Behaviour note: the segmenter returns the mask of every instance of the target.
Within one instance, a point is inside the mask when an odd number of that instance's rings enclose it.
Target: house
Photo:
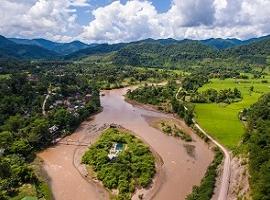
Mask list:
[[[59,128],[59,127],[55,125],[49,128],[49,132],[52,134],[54,134]]]
[[[108,156],[110,160],[111,160],[117,157],[119,153],[123,150],[124,144],[120,143],[114,143],[112,148],[110,150]]]

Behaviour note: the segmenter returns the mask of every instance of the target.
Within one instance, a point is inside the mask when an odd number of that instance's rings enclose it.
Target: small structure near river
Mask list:
[[[112,148],[111,148],[109,153],[108,156],[110,160],[111,160],[117,157],[119,153],[123,150],[124,146],[124,144],[120,143],[114,143]]]

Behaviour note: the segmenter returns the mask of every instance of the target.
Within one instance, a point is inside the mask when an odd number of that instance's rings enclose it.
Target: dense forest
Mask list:
[[[65,76],[57,80],[49,79],[41,74],[33,76],[23,73],[18,74],[14,74],[9,77],[0,80],[0,142],[1,146],[0,167],[0,199],[8,199],[19,195],[19,188],[26,183],[31,184],[35,186],[38,197],[49,199],[48,192],[45,184],[38,179],[29,163],[31,163],[35,157],[35,152],[44,148],[51,144],[54,139],[70,133],[75,130],[82,120],[86,119],[91,114],[99,110],[100,105],[99,98],[99,91],[95,88],[82,80],[78,80],[73,76]],[[71,96],[79,91],[82,95],[91,94],[91,99],[84,104],[84,106],[72,112],[60,105],[50,109],[45,116],[42,113],[42,103],[49,87],[49,84],[59,88],[57,94],[62,97],[67,96]],[[51,127],[56,127],[54,131]]]
[[[147,84],[132,91],[130,89],[127,93],[127,96],[128,98],[142,103],[156,105],[161,105],[161,104],[166,102],[173,98],[174,94],[175,94],[177,89],[177,85],[175,81],[170,81],[166,86],[156,85],[149,85]]]
[[[250,179],[252,198],[255,200],[263,200],[269,199],[270,193],[269,189],[270,177],[270,152],[269,148],[270,144],[270,93],[269,93],[260,98],[258,102],[251,106],[247,113],[248,119],[248,127],[247,132],[244,138],[243,143],[247,145],[249,153],[249,171],[251,176]]]
[[[236,102],[241,100],[241,92],[236,88],[235,87],[232,91],[229,87],[229,89],[226,89],[218,91],[214,89],[207,89],[206,91],[193,93],[190,98],[190,102],[195,103],[208,103],[210,102],[221,103],[221,102],[229,104],[233,102]]]

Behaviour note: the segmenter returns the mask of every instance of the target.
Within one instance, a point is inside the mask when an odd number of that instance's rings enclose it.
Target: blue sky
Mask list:
[[[55,41],[66,42],[66,41],[79,40],[89,43],[98,42],[106,42],[110,43],[125,42],[140,40],[148,38],[170,38],[181,39],[234,38],[245,39],[270,34],[270,0],[1,0],[0,9],[0,34],[7,37],[30,38],[43,38]]]

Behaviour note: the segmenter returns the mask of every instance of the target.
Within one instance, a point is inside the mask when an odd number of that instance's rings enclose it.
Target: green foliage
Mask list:
[[[208,168],[206,173],[201,181],[200,185],[198,186],[194,186],[191,194],[189,194],[186,198],[186,200],[207,200],[211,199],[214,192],[217,174],[218,172],[218,168],[221,163],[223,158],[223,154],[219,151],[221,150],[216,149],[215,153],[215,157],[211,164]]]
[[[229,104],[215,103],[199,103],[195,104],[195,108],[196,120],[200,125],[204,129],[215,138],[229,148],[235,148],[239,143],[245,131],[243,124],[239,118],[239,113],[246,108],[258,101],[259,97],[265,93],[270,92],[270,89],[267,84],[261,83],[261,80],[269,80],[270,76],[266,74],[264,78],[255,79],[251,78],[247,80],[237,79],[227,79],[223,80],[217,79],[210,79],[209,83],[198,89],[198,93],[202,93],[207,90],[212,89],[218,90],[218,91],[230,88],[233,92],[233,88],[237,88],[241,93],[242,100],[240,101]],[[250,93],[250,87],[254,85],[254,91]],[[250,77],[251,77],[251,74],[245,74]]]
[[[97,142],[89,148],[89,149],[82,158],[82,162],[91,166],[95,170],[97,174],[97,178],[102,181],[105,186],[110,189],[119,189],[119,194],[117,199],[131,199],[131,195],[135,190],[136,187],[146,187],[150,184],[155,173],[155,160],[148,147],[142,143],[139,139],[125,131],[120,130],[111,128],[103,132],[101,136]],[[114,143],[119,143],[124,144],[124,149],[120,152],[118,156],[112,160],[109,159],[108,154]]]
[[[213,57],[215,50],[208,46],[204,45],[197,41],[185,40],[174,44],[168,45],[163,45],[158,43],[140,42],[129,45],[123,48],[116,52],[113,58],[113,62],[117,65],[125,65],[140,66],[149,67],[153,66],[158,67],[162,67],[167,64],[170,63],[171,66],[178,62],[187,62],[191,60],[197,61],[209,57]]]
[[[214,103],[212,102],[219,103],[224,103],[231,104],[229,103],[240,101],[242,97],[241,94],[240,90],[239,90],[236,88],[235,87],[232,91],[229,87],[229,89],[220,90],[219,93],[217,90],[213,89],[208,89],[200,93],[198,92],[192,94],[190,100],[193,103]]]
[[[127,97],[130,99],[143,103],[155,105],[160,105],[160,104],[165,102],[173,97],[173,93],[174,94],[176,89],[176,85],[168,86],[169,87],[150,85],[152,86],[147,86],[147,85],[143,87],[140,87],[132,91],[130,89],[127,93]]]
[[[203,75],[193,74],[189,76],[184,79],[182,83],[182,86],[185,91],[195,91],[200,87],[206,83],[208,82],[208,77]]]
[[[87,80],[68,75],[49,80],[47,76],[42,74],[32,74],[20,73],[18,74],[14,73],[9,78],[0,80],[0,147],[1,151],[0,160],[0,199],[11,199],[9,198],[20,199],[27,194],[20,191],[23,185],[30,185],[35,191],[36,197],[49,199],[49,189],[46,184],[38,179],[31,169],[30,164],[33,160],[35,156],[35,152],[50,145],[55,137],[61,137],[65,133],[72,131],[79,125],[81,121],[85,119],[91,114],[95,112],[100,108],[99,93],[95,87],[89,84]],[[81,108],[76,116],[62,108],[57,108],[49,113],[48,116],[43,116],[41,112],[42,103],[50,81],[54,84],[60,87],[61,96],[71,96],[75,94],[79,91],[82,95],[91,94],[91,99],[86,103],[84,108]],[[48,128],[56,124],[60,127],[58,133],[52,134]],[[40,81],[30,80],[32,76],[37,78]],[[67,87],[63,86],[65,84],[69,85]]]
[[[186,108],[189,106],[186,103],[175,98],[173,98],[171,102],[172,108],[175,113],[180,117],[183,118],[185,122],[189,125],[190,125],[193,123],[193,119],[192,121],[194,115],[193,112],[194,108],[192,107]]]
[[[160,105],[165,102],[169,103],[172,109],[172,111],[179,115],[180,117],[184,119],[187,124],[192,124],[193,113],[193,109],[191,106],[187,111],[184,107],[188,105],[185,102],[177,100],[175,97],[175,95],[179,87],[176,83],[175,81],[170,81],[167,85],[163,86],[153,86],[155,85],[149,86],[147,85],[143,87],[140,87],[132,91],[129,90],[127,93],[127,97],[130,99],[143,103],[155,105]]]
[[[250,181],[252,198],[255,200],[264,200],[269,199],[270,193],[270,175],[270,152],[269,148],[270,142],[270,92],[259,99],[259,101],[251,106],[247,113],[248,119],[248,129],[243,141],[244,144],[247,144],[249,152],[249,171],[251,176]]]
[[[9,156],[0,157],[0,197],[4,199],[8,199],[9,196],[14,196],[18,192],[17,188],[21,186],[24,183],[30,183],[35,180],[34,175],[31,169],[27,164],[24,159],[20,156],[14,155],[7,155]]]
[[[192,141],[192,137],[188,134],[185,133],[175,125],[173,126],[170,125],[164,122],[161,123],[161,128],[162,132],[163,132],[168,135],[175,136],[173,137],[178,137],[187,142],[191,142]]]

